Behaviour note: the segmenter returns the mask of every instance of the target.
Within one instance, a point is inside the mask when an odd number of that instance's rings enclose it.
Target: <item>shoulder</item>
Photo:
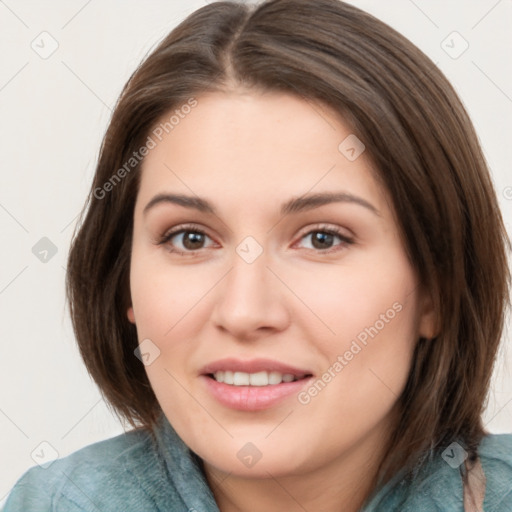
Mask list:
[[[512,470],[512,434],[487,434],[482,440],[479,447],[479,452],[482,459],[485,459],[498,461]]]
[[[478,452],[485,479],[485,494],[483,509],[487,512],[501,512],[507,510],[512,511],[512,434],[487,434],[482,439],[479,445]],[[460,466],[468,456],[459,444],[452,449],[448,448],[443,451],[438,458],[437,464],[432,465],[431,475],[420,487],[426,500],[431,499],[437,508],[431,510],[458,510],[463,511],[463,487]],[[445,503],[450,503],[452,507],[444,508]]]
[[[126,499],[132,500],[133,506],[143,507],[148,499],[144,489],[144,479],[158,478],[161,463],[150,432],[143,430],[133,430],[112,438],[89,445],[65,457],[55,460],[44,467],[35,466],[26,471],[17,482],[9,495],[4,508],[3,512],[58,511],[83,511],[114,510],[116,505],[116,496],[122,496]]]
[[[464,512],[463,488],[460,465],[465,459],[465,452],[459,444],[453,443],[442,452],[437,454],[423,469],[420,477],[411,482],[401,480],[399,475],[388,485],[381,489],[364,512],[376,512],[382,510],[400,510],[404,512]],[[512,434],[486,434],[479,445],[479,456],[486,480],[486,489],[483,507],[486,512],[497,512],[512,511]]]
[[[484,509],[491,511],[499,511],[512,510],[512,434],[489,434],[483,438],[479,448],[480,457],[483,470],[486,477],[486,491],[484,503]]]

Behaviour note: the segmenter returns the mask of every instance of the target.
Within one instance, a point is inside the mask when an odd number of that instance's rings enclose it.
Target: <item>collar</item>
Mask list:
[[[131,469],[140,486],[161,512],[165,512],[169,510],[180,510],[192,512],[220,512],[217,505],[202,468],[201,459],[183,442],[162,412],[150,435],[152,457],[145,456],[137,466]]]

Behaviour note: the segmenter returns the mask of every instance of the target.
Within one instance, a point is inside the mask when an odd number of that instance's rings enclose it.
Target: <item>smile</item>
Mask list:
[[[304,378],[305,375],[300,376],[296,376],[290,373],[282,373],[275,371],[262,371],[255,373],[224,371],[220,370],[210,375],[218,382],[236,386],[262,386],[277,385],[283,382],[292,382]]]
[[[271,408],[280,404],[287,399],[294,396],[307,386],[313,376],[312,372],[302,369],[296,368],[280,362],[266,359],[255,359],[247,361],[229,358],[221,360],[205,366],[201,371],[200,377],[205,387],[206,392],[219,404],[228,408],[243,411],[257,411]]]

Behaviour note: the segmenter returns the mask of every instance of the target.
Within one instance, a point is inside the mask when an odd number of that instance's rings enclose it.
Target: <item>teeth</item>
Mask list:
[[[268,373],[268,384],[274,385],[277,384],[281,383],[283,379],[282,380],[283,375],[278,372],[274,371]]]
[[[262,371],[255,373],[224,371],[218,371],[214,373],[215,381],[237,386],[259,386],[276,385],[282,382],[291,382],[303,377],[296,377],[291,374],[285,374],[275,371],[268,372],[266,371]]]
[[[249,385],[250,381],[250,375],[246,373],[242,372],[235,372],[233,378],[233,384],[236,386]]]

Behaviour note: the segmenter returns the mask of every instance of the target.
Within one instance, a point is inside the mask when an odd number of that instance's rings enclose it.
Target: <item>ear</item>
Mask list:
[[[419,321],[418,329],[419,331],[419,336],[426,339],[432,339],[436,337],[440,334],[440,321],[434,307],[434,302],[431,293],[425,291],[422,295],[420,300]]]
[[[135,318],[133,308],[131,305],[127,310],[127,316],[130,322],[134,324],[135,324]]]

